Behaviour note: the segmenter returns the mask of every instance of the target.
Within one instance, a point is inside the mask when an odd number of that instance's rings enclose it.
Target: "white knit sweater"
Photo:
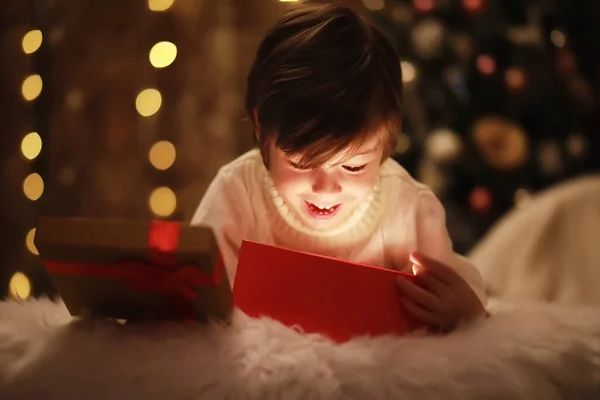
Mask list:
[[[387,268],[405,270],[410,268],[409,253],[417,250],[455,268],[485,304],[485,295],[479,271],[468,261],[454,252],[445,224],[445,211],[435,195],[425,186],[417,182],[394,160],[388,159],[381,166],[377,183],[371,196],[344,221],[330,231],[312,231],[295,218],[275,189],[258,150],[251,150],[220,169],[218,174],[209,187],[192,220],[192,224],[204,224],[214,228],[224,258],[230,281],[234,281],[241,241],[245,239]]]

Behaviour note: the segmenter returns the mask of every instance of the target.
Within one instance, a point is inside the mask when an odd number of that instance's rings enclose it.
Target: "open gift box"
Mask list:
[[[233,305],[231,289],[214,234],[210,228],[157,220],[147,221],[100,220],[75,218],[41,217],[37,225],[35,243],[44,264],[71,315],[89,314],[118,319],[154,319],[205,320],[212,319],[227,320],[231,313]]]
[[[237,307],[251,317],[270,317],[287,326],[296,327],[307,333],[318,333],[339,342],[344,342],[358,336],[404,335],[424,327],[423,323],[417,321],[404,312],[400,305],[400,293],[395,282],[399,275],[414,282],[413,274],[343,260],[244,240],[241,247],[233,291],[234,300]]]

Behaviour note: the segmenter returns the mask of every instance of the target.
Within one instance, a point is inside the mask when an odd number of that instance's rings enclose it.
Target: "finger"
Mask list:
[[[432,325],[436,325],[437,323],[436,315],[432,311],[425,309],[412,301],[408,297],[404,297],[400,299],[400,301],[402,307],[406,312],[419,321]]]
[[[440,306],[440,299],[434,294],[419,286],[405,278],[400,276],[397,280],[398,285],[402,294],[410,298],[413,302],[430,310],[437,310]]]
[[[434,274],[441,280],[446,283],[450,285],[454,284],[458,278],[458,275],[456,271],[450,267],[436,260],[422,254],[418,252],[413,252],[410,256],[410,261],[417,265],[422,267]],[[420,270],[417,266],[416,271]]]
[[[434,295],[439,299],[444,298],[445,294],[448,290],[451,290],[451,286],[445,282],[441,280],[436,276],[431,273],[426,272],[420,274],[415,277],[416,282]]]

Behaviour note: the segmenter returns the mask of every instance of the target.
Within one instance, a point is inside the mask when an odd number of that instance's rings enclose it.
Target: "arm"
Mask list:
[[[249,202],[248,192],[242,180],[227,170],[221,169],[209,186],[191,221],[191,225],[203,225],[211,227],[215,234],[225,265],[231,286],[233,286],[240,248],[242,239],[248,238],[249,229],[252,225],[251,219],[253,215]]]

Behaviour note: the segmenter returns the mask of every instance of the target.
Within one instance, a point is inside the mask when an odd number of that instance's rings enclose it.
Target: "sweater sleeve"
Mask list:
[[[421,189],[417,195],[416,206],[416,225],[417,247],[418,251],[428,256],[438,260],[455,269],[460,276],[467,282],[485,306],[487,302],[483,281],[479,270],[466,258],[454,252],[452,243],[446,227],[446,218],[445,211],[442,205],[435,195],[429,189]]]
[[[203,225],[211,227],[215,234],[221,252],[231,285],[233,285],[238,262],[239,252],[242,240],[248,237],[248,230],[251,225],[252,212],[250,206],[248,192],[241,178],[233,174],[228,170],[221,169],[208,188],[197,209],[191,221],[191,225]]]

